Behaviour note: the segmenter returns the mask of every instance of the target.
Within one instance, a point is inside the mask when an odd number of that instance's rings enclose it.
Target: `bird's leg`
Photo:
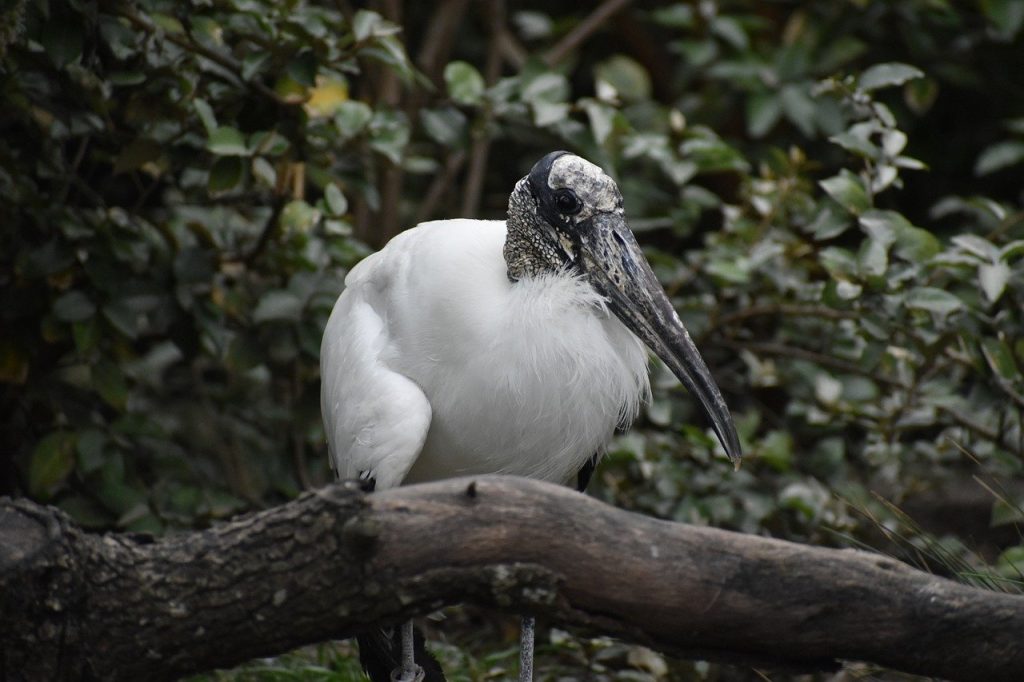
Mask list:
[[[376,479],[373,475],[372,470],[364,470],[359,472],[358,473],[358,484],[361,490],[366,493],[371,493],[375,491],[376,485]]]
[[[534,649],[535,637],[535,628],[536,622],[534,616],[523,617],[521,624],[520,649],[520,669],[519,682],[532,682],[533,678]]]
[[[425,675],[425,670],[414,662],[414,640],[413,623],[411,619],[402,624],[400,631],[401,649],[401,666],[392,671],[391,676],[392,682],[423,682]]]
[[[599,452],[591,456],[580,469],[577,475],[577,490],[584,493],[588,485],[594,472],[601,455]]]

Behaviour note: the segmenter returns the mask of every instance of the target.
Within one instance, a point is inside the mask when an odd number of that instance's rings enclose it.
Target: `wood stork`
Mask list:
[[[629,425],[650,393],[645,343],[703,405],[729,458],[738,464],[742,451],[729,411],[706,365],[656,279],[625,220],[622,196],[615,182],[597,166],[569,152],[556,151],[541,158],[511,192],[507,221],[445,220],[425,223],[399,235],[351,270],[325,330],[321,348],[322,408],[333,466],[341,479],[358,478],[379,489],[461,475],[505,473],[585,486],[597,460],[617,427]],[[413,663],[411,623],[401,630],[403,661],[393,679],[414,679],[423,672]],[[532,653],[532,620],[525,620],[524,649]],[[533,657],[524,654],[521,675],[528,680]]]

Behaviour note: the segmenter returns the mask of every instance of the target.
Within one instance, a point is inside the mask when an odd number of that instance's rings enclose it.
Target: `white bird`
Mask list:
[[[546,155],[514,186],[506,221],[446,220],[424,223],[400,235],[351,270],[325,329],[321,350],[322,408],[332,463],[340,479],[359,478],[378,489],[463,475],[495,473],[520,475],[558,483],[576,481],[581,491],[616,428],[629,425],[650,393],[645,343],[703,405],[728,456],[737,464],[742,453],[735,427],[718,387],[650,268],[626,222],[622,197],[615,182],[594,164],[564,151]],[[412,661],[411,623],[402,628],[402,668],[393,679],[412,680],[423,673]],[[532,651],[532,621],[524,621],[524,650]],[[520,679],[529,679],[532,657],[524,655]]]

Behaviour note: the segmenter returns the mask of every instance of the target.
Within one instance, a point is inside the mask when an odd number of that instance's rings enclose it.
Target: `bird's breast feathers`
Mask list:
[[[376,281],[373,288],[388,328],[389,346],[380,359],[418,384],[431,404],[432,419],[426,443],[405,481],[413,482],[474,473],[510,473],[559,482],[568,481],[591,455],[603,449],[618,424],[631,422],[649,392],[646,349],[605,307],[603,298],[583,279],[566,274],[550,274],[509,282],[502,253],[505,233],[504,223],[493,221],[446,221],[418,227],[401,236],[379,254],[392,262],[378,271],[389,273],[387,281]]]

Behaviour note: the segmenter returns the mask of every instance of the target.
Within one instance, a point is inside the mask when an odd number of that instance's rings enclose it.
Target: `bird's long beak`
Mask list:
[[[666,364],[692,395],[696,396],[710,417],[715,431],[729,458],[738,469],[742,454],[738,436],[730,412],[706,364],[662,289],[620,211],[600,213],[590,220],[590,229],[581,230],[579,259],[593,286],[606,297],[614,314]]]

